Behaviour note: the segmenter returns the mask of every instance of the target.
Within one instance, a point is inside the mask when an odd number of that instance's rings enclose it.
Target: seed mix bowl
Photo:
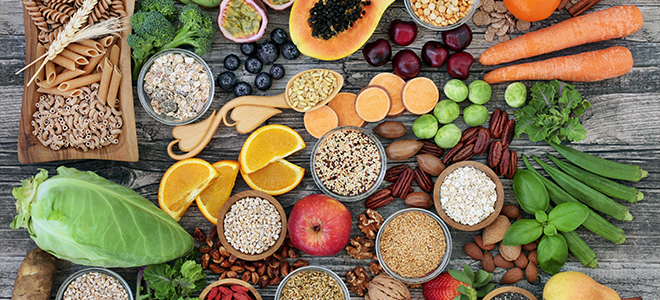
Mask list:
[[[220,210],[217,220],[217,230],[219,241],[230,253],[239,258],[248,261],[254,261],[263,259],[273,254],[284,242],[287,231],[287,222],[286,215],[282,206],[275,198],[270,195],[260,191],[248,190],[234,195],[227,200]]]
[[[295,270],[285,277],[279,285],[274,298],[276,300],[290,300],[294,299],[286,296],[290,294],[286,289],[293,289],[299,287],[311,288],[310,292],[319,295],[323,295],[325,300],[342,300],[340,299],[351,300],[349,291],[344,282],[337,274],[327,268],[316,266],[306,266]],[[334,286],[334,297],[325,294],[323,289],[328,287],[328,285]],[[343,295],[339,295],[340,290]],[[314,280],[316,276],[318,280]],[[303,276],[307,274],[310,276]]]
[[[448,31],[457,28],[465,23],[472,18],[472,16],[476,11],[480,0],[404,0],[406,9],[414,21],[421,26],[431,30],[440,31]],[[443,20],[438,23],[433,23],[433,21],[440,20],[441,16],[446,19],[447,13],[452,7],[456,8],[455,14],[465,14],[451,23],[445,20],[446,25],[442,25]],[[418,3],[420,7],[416,7]]]
[[[56,295],[56,300],[73,299],[105,299],[104,296],[116,300],[134,300],[133,294],[127,282],[118,274],[108,269],[96,267],[91,267],[79,271],[69,276],[60,286]]]
[[[343,202],[355,202],[370,196],[378,189],[384,178],[387,167],[387,159],[384,147],[372,133],[362,128],[353,126],[343,126],[332,129],[322,136],[316,143],[312,151],[310,166],[314,181],[324,194]]]
[[[375,243],[375,251],[382,268],[390,276],[406,284],[421,284],[431,280],[439,275],[447,266],[451,257],[452,245],[452,239],[448,228],[442,220],[435,214],[427,210],[418,208],[409,208],[398,211],[386,219],[378,232]],[[429,249],[435,251],[429,253]]]

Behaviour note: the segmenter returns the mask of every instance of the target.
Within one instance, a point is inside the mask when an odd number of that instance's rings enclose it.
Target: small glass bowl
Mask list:
[[[448,31],[457,28],[465,23],[472,18],[473,14],[475,13],[479,3],[479,0],[474,0],[471,9],[467,12],[466,16],[462,18],[455,23],[447,26],[436,26],[432,24],[427,23],[418,17],[415,13],[410,0],[404,0],[405,6],[407,11],[415,22],[425,28],[436,31]]]
[[[350,293],[343,280],[337,274],[330,270],[326,268],[317,266],[306,266],[297,269],[290,273],[282,280],[277,289],[273,300],[280,300],[283,288],[291,277],[296,274],[303,271],[320,271],[324,272],[328,274],[338,283],[342,290],[344,294],[346,300],[350,300]]]
[[[66,279],[59,288],[55,300],[63,300],[65,291],[71,283],[81,276],[85,274],[94,272],[104,274],[113,278],[118,281],[125,290],[127,294],[127,300],[134,300],[133,294],[127,282],[118,274],[108,269],[96,267],[91,267],[79,271],[73,274]]]
[[[398,211],[386,219],[378,232],[375,243],[375,249],[379,262],[381,262],[381,266],[386,273],[392,277],[406,284],[421,284],[431,280],[439,275],[445,269],[449,262],[451,255],[453,245],[451,235],[448,228],[442,220],[435,214],[425,209],[413,208],[409,208]],[[445,241],[446,247],[444,256],[439,265],[435,269],[424,276],[420,277],[405,277],[401,276],[389,268],[383,259],[381,252],[381,244],[382,234],[387,225],[396,217],[405,213],[409,213],[410,212],[418,212],[423,213],[433,218],[441,227],[445,236]]]
[[[174,48],[172,49],[164,50],[154,55],[143,65],[138,77],[137,86],[138,97],[143,107],[150,116],[162,123],[173,126],[188,124],[193,122],[201,117],[209,108],[214,98],[215,86],[215,81],[211,70],[207,63],[200,57],[194,53],[184,49]],[[153,109],[150,103],[151,99],[144,90],[144,78],[156,59],[167,54],[182,54],[186,56],[194,58],[198,62],[202,64],[210,82],[210,86],[209,95],[207,101],[199,112],[193,117],[182,120],[169,116],[156,113]]]
[[[375,135],[368,131],[362,128],[354,126],[341,126],[331,130],[322,136],[316,143],[313,148],[310,163],[310,171],[314,181],[323,193],[337,200],[344,202],[355,202],[363,199],[369,196],[378,190],[384,178],[387,167],[387,159],[384,147],[382,145]],[[337,132],[343,130],[351,130],[360,132],[372,140],[377,147],[381,160],[381,170],[374,184],[366,191],[360,194],[352,196],[341,195],[333,192],[322,183],[316,171],[315,164],[315,159],[316,155],[326,138]]]

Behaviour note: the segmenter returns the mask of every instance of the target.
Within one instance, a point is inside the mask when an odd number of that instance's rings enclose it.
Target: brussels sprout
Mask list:
[[[457,103],[453,101],[449,100],[443,100],[438,102],[435,107],[433,113],[438,122],[442,124],[446,124],[450,123],[458,117],[460,113],[460,109]]]
[[[470,101],[476,104],[484,104],[490,100],[491,96],[491,88],[489,84],[482,80],[476,80],[469,84],[469,95],[468,97]]]
[[[465,123],[472,127],[481,125],[487,121],[489,114],[488,109],[482,105],[477,104],[473,104],[464,109],[463,116],[464,114],[464,119]]]
[[[418,138],[423,139],[429,139],[434,137],[438,129],[438,121],[433,115],[429,114],[425,114],[418,117],[414,122],[412,127],[414,133]]]
[[[461,137],[462,133],[460,129],[454,124],[447,124],[440,128],[437,132],[434,139],[435,142],[439,147],[447,149],[447,148],[451,148],[457,145]]]
[[[468,87],[464,82],[459,79],[452,79],[445,84],[444,88],[444,92],[447,97],[451,100],[457,102],[461,102],[465,100],[468,96]]]
[[[509,84],[505,92],[505,100],[509,106],[516,108],[520,108],[525,104],[527,95],[527,89],[525,85],[519,82]]]

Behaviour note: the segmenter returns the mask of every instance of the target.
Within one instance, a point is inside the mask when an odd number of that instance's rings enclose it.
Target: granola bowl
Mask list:
[[[433,191],[434,203],[439,216],[451,227],[464,231],[475,231],[483,228],[494,222],[503,207],[504,197],[504,193],[502,183],[494,171],[484,164],[472,161],[465,161],[453,164],[445,169],[437,178]],[[488,191],[494,190],[495,196],[494,204],[483,205],[478,203],[482,208],[473,204],[457,203],[454,205],[443,207],[443,197],[446,202],[447,198],[443,196],[442,189],[445,182],[455,170],[464,168],[465,167],[471,167],[482,172],[485,176],[491,180],[494,187]],[[476,209],[474,211],[482,213],[483,218],[478,222],[465,222],[474,216],[465,215],[465,212],[461,211],[460,207],[471,207]],[[478,195],[474,192],[467,192],[471,195]],[[464,218],[463,221],[454,219]],[[482,189],[478,193],[481,195]],[[478,177],[469,177],[473,179]],[[492,194],[490,202],[492,202]]]
[[[451,235],[447,226],[437,215],[427,210],[418,208],[409,208],[398,211],[386,219],[378,232],[375,243],[375,251],[382,268],[388,275],[406,284],[421,284],[431,280],[444,271],[448,264],[450,259],[453,245]],[[429,253],[427,249],[432,249],[436,252]]]
[[[340,299],[351,300],[349,291],[344,282],[337,274],[327,268],[316,266],[306,266],[295,270],[287,275],[278,286],[274,299],[277,300],[290,300],[295,298],[287,297],[288,292],[285,290],[292,287],[286,285],[291,282],[291,286],[295,284],[294,281],[300,281],[299,285],[310,288],[312,293],[323,293],[319,288],[318,282],[308,282],[314,279],[310,278],[305,279],[301,274],[309,274],[322,277],[318,280],[331,279],[336,284],[333,289],[334,293],[333,295],[324,294],[326,300],[342,300]],[[340,291],[343,295],[338,295]],[[307,282],[302,281],[307,279]]]
[[[95,298],[95,296],[99,298],[104,296],[108,296],[112,299],[119,300],[134,300],[133,294],[127,282],[118,274],[108,269],[96,267],[91,267],[79,271],[73,274],[66,279],[59,288],[55,300],[74,299],[83,299],[83,294],[75,295],[76,292],[84,292],[82,287],[97,288],[96,291],[101,290],[108,292],[101,295],[92,295],[86,294],[85,297]],[[116,290],[111,289],[114,286]]]
[[[346,202],[354,202],[364,199],[378,190],[384,178],[387,167],[387,159],[384,147],[372,133],[362,128],[353,126],[341,126],[331,130],[322,136],[315,144],[311,156],[310,167],[313,180],[323,193],[339,201]],[[365,170],[358,173],[354,170]],[[354,190],[346,187],[356,187]]]
[[[425,7],[416,8],[412,0],[404,0],[405,6],[407,11],[415,22],[425,28],[436,31],[448,31],[457,28],[467,22],[467,21],[472,19],[472,15],[476,12],[477,8],[479,5],[480,0],[473,0],[473,2],[467,11],[462,13],[466,14],[459,18],[456,22],[452,24],[448,24],[444,26],[435,24],[422,19],[416,12],[421,8],[424,13]],[[467,5],[470,0],[459,0],[456,2]],[[442,3],[442,1],[429,1],[427,5],[432,3],[435,5],[438,3]],[[421,7],[423,0],[418,0],[414,2],[419,2]],[[423,16],[430,17],[431,13]]]
[[[209,108],[214,98],[215,84],[212,71],[204,60],[193,52],[183,49],[174,48],[162,51],[152,56],[143,66],[139,74],[137,85],[138,96],[143,107],[150,116],[162,123],[174,126],[188,124],[200,118]]]

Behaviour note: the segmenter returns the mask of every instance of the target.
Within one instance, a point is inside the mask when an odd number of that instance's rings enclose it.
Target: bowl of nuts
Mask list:
[[[247,261],[254,261],[263,259],[271,255],[280,248],[286,237],[287,225],[286,215],[280,203],[272,196],[261,191],[248,190],[234,195],[227,200],[220,210],[217,223],[217,232],[220,243],[234,256]]]
[[[409,208],[398,211],[384,221],[377,235],[375,243],[376,254],[383,270],[392,277],[406,284],[422,284],[438,276],[447,266],[451,257],[452,241],[448,227],[437,215],[425,209],[415,208]]]
[[[222,299],[227,295],[232,295],[230,299],[249,300],[262,300],[262,298],[256,289],[250,284],[240,279],[228,278],[224,278],[216,281],[208,285],[199,295],[199,299],[206,300]],[[218,295],[222,295],[219,298]]]
[[[279,285],[274,298],[276,300],[313,299],[319,299],[319,297],[326,300],[351,300],[349,291],[344,282],[336,273],[326,268],[315,266],[306,266],[295,270],[285,277]]]
[[[337,200],[344,202],[354,202],[365,198],[377,191],[384,178],[387,167],[387,159],[384,147],[372,133],[362,128],[353,126],[340,126],[329,131],[317,141],[312,151],[310,166],[313,180],[323,193]]]
[[[73,299],[104,299],[127,300],[133,300],[134,298],[128,283],[118,274],[105,268],[91,267],[79,271],[73,274],[66,279],[59,288],[56,296],[56,300]]]
[[[428,29],[439,31],[447,31],[457,28],[471,19],[476,10],[479,5],[479,0],[404,0],[406,9],[416,23]]]
[[[504,194],[502,183],[494,171],[484,164],[472,161],[463,161],[447,167],[437,178],[433,191],[434,203],[439,216],[450,226],[463,231],[476,231],[489,225],[497,218],[503,206]]]
[[[173,126],[191,123],[201,117],[209,108],[213,100],[215,88],[212,71],[204,60],[193,52],[183,49],[175,48],[162,51],[152,56],[143,66],[138,77],[137,88],[138,96],[143,107],[150,116],[164,124]]]

